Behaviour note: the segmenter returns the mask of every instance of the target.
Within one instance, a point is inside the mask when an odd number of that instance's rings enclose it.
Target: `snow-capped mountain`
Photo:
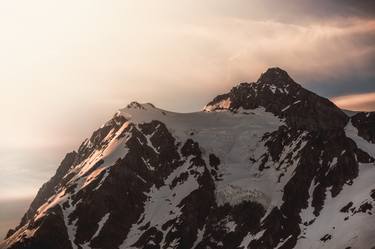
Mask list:
[[[100,128],[75,151],[67,154],[52,178],[43,185],[18,226],[10,231],[0,247],[4,249],[74,249],[97,248],[111,249],[120,248],[252,248],[257,249],[284,248],[373,248],[375,244],[375,180],[375,113],[355,113],[349,116],[329,101],[303,88],[291,79],[286,72],[278,68],[270,68],[255,83],[242,83],[234,87],[228,93],[215,97],[200,113],[175,113],[159,109],[151,104],[132,103],[117,112],[114,117]]]

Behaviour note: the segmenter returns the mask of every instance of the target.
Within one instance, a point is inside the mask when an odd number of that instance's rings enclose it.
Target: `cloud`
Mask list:
[[[334,16],[350,17],[354,16],[359,17],[365,17],[370,18],[375,17],[375,2],[371,0],[317,0],[313,1],[309,0],[294,0],[290,1],[290,4],[294,4],[300,6],[301,10],[305,10],[307,14],[314,15],[320,17],[324,17],[328,18]]]
[[[345,27],[335,21],[327,23],[317,23],[313,25],[303,26],[270,21],[236,20],[224,20],[217,26],[199,26],[199,32],[210,34],[203,38],[219,47],[228,55],[227,59],[214,64],[226,68],[218,75],[223,80],[228,80],[228,86],[236,81],[253,80],[264,70],[270,66],[280,66],[290,72],[299,82],[325,96],[332,96],[345,94],[355,91],[359,92],[375,90],[372,83],[375,79],[375,47],[372,38],[375,34],[375,21],[366,19],[348,21]]]
[[[375,92],[370,92],[372,93],[355,94],[342,96],[339,96],[331,98],[331,102],[332,101],[338,106],[343,109],[358,111],[375,111]]]
[[[203,1],[200,1],[200,9],[205,10],[209,7],[211,12],[206,11],[206,15],[213,13],[217,15],[234,18],[257,20],[270,20],[301,25],[312,23],[317,21],[322,22],[333,20],[339,20],[344,26],[347,19],[359,19],[366,18],[371,19],[375,17],[375,5],[374,1],[362,0],[357,1],[355,0],[287,0],[280,1],[266,0],[235,0],[231,1],[221,0],[207,0]]]

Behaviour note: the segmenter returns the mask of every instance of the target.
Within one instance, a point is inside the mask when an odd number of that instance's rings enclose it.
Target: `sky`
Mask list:
[[[65,154],[77,148],[80,143],[119,109],[134,100],[141,102],[150,102],[161,108],[174,111],[187,112],[199,110],[215,96],[226,91],[239,82],[255,81],[267,68],[277,66],[286,70],[300,84],[322,96],[329,98],[342,108],[367,111],[375,110],[375,2],[356,0],[288,0],[282,1],[260,0],[162,0],[158,1],[146,0],[78,0],[38,0],[29,0],[0,1],[0,104],[1,108],[0,143],[0,202],[13,204],[16,210],[24,210],[41,185],[52,176]],[[4,204],[0,209],[0,238],[4,232],[4,226],[16,222],[23,211],[15,212]]]

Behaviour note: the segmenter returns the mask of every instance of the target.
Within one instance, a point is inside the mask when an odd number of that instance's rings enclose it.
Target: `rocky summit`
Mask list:
[[[226,93],[218,96],[206,105],[202,111],[193,113],[176,113],[162,110],[150,104],[132,103],[119,111],[76,150],[67,154],[51,179],[43,185],[17,227],[10,229],[0,248],[5,249],[76,249],[99,248],[107,249],[146,248],[158,249],[177,248],[181,249],[232,248],[270,249],[313,248],[375,248],[375,242],[375,140],[375,112],[344,112],[328,100],[305,89],[280,68],[270,68],[256,82],[239,84]]]

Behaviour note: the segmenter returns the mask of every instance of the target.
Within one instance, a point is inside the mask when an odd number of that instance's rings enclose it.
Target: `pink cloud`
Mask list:
[[[341,96],[334,97],[331,99],[335,104],[341,108],[350,110],[363,111],[375,111],[375,91],[370,93],[356,94]]]

